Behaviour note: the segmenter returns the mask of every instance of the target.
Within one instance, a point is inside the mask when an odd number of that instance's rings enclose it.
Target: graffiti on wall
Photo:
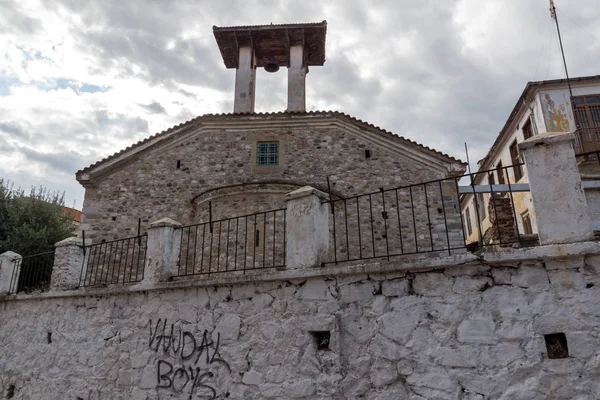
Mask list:
[[[192,332],[183,328],[180,324],[168,324],[167,319],[158,319],[155,324],[150,318],[149,323],[149,347],[162,357],[156,361],[157,381],[157,388],[171,390],[176,393],[185,393],[189,395],[189,400],[195,394],[211,399],[217,398],[217,391],[211,383],[215,375],[219,371],[219,367],[223,367],[230,371],[229,365],[221,356],[219,352],[220,340],[220,333],[216,332],[216,340],[206,329],[199,338]]]

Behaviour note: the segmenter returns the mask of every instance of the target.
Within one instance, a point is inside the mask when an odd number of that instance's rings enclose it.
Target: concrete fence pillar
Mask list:
[[[329,205],[321,201],[328,198],[326,194],[310,186],[306,186],[286,194],[286,268],[291,269],[317,267],[327,260],[330,239],[329,232]]]
[[[253,113],[255,105],[255,95],[256,73],[255,58],[254,49],[249,46],[244,46],[239,48],[238,62],[238,66],[236,71],[235,86],[234,113]]]
[[[290,46],[289,54],[290,56],[290,61],[288,69],[288,111],[306,111],[305,100],[306,75],[308,71],[308,67],[305,65],[304,56],[304,47],[301,45]]]
[[[570,243],[594,240],[594,235],[579,171],[576,164],[576,160],[572,144],[575,136],[571,133],[545,133],[531,138],[519,144],[519,148],[524,157],[528,175],[531,194],[537,220],[539,240],[542,245],[551,244]]]
[[[7,252],[0,254],[0,297],[8,294],[10,290],[10,285],[13,278],[14,270],[16,266],[15,261],[21,258],[21,255],[11,251],[7,251]]]
[[[55,244],[55,252],[50,284],[50,291],[77,289],[79,287],[84,258],[83,245],[82,239],[74,237],[70,237]]]
[[[162,281],[167,281],[172,277],[177,275],[177,266],[181,242],[181,229],[176,229],[182,226],[180,223],[169,218],[163,218],[150,224],[148,231],[147,250],[144,271],[143,283],[154,283]]]

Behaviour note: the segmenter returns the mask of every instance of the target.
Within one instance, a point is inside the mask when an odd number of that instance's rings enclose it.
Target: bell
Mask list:
[[[278,71],[279,69],[279,67],[277,63],[273,60],[267,63],[264,68],[267,72],[272,73],[274,73]]]

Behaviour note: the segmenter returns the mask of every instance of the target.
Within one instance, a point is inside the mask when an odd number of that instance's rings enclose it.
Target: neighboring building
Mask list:
[[[86,188],[81,229],[86,231],[85,236],[94,240],[132,236],[137,230],[139,220],[144,226],[156,219],[168,217],[185,224],[208,221],[210,209],[213,219],[237,216],[284,207],[284,194],[306,185],[328,191],[328,179],[332,193],[338,197],[374,191],[382,187],[393,187],[460,175],[466,166],[459,160],[342,113],[334,111],[305,111],[305,78],[309,66],[324,65],[326,22],[312,24],[277,25],[213,28],[226,68],[236,68],[234,113],[201,116],[148,138],[77,172],[77,180]],[[276,113],[254,113],[255,81],[256,68],[261,67],[273,71],[280,66],[288,66],[288,110]]]
[[[573,115],[568,85],[565,79],[532,82],[528,83],[516,103],[509,117],[486,156],[478,162],[479,171],[474,180],[475,185],[528,183],[527,174],[524,166],[513,166],[522,163],[517,144],[537,134],[549,132],[575,132],[576,137],[575,152],[579,154],[600,150],[600,76],[570,78],[573,94],[573,106],[576,110]],[[461,205],[467,238],[467,242],[476,242],[482,238],[487,241],[486,235],[492,227],[489,210],[490,200],[490,193],[482,193],[474,195],[468,194],[462,197]],[[537,234],[536,220],[530,194],[526,192],[512,193],[513,209],[509,210],[517,217],[518,230],[520,234]],[[500,203],[510,195],[495,194],[494,201]],[[478,233],[481,226],[482,234]]]
[[[69,215],[72,219],[74,224],[75,224],[78,228],[81,222],[81,218],[82,212],[79,210],[69,207],[63,207],[63,214],[65,215]]]

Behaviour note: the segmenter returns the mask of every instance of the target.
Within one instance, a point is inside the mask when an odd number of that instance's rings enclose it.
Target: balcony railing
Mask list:
[[[579,128],[575,133],[576,140],[575,143],[575,153],[578,154],[600,151],[600,125],[599,127]]]

